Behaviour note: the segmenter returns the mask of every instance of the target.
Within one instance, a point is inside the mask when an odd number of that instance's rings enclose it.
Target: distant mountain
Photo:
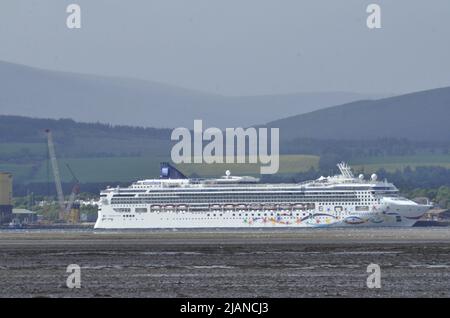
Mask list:
[[[279,127],[281,138],[285,140],[291,140],[296,138],[339,139],[356,140],[386,138],[405,138],[418,141],[450,141],[450,87],[442,88],[371,101],[360,101],[319,110],[308,113],[270,122],[267,126],[274,127]]]
[[[4,62],[0,62],[0,114],[45,118],[68,118],[84,122],[97,122],[126,125],[164,128],[175,127],[192,127],[194,119],[203,119],[208,126],[227,127],[248,126],[319,109],[328,106],[364,99],[377,97],[372,96],[341,92],[306,93],[278,95],[239,97],[229,97],[199,92],[159,83],[125,78],[108,77],[51,71]]]

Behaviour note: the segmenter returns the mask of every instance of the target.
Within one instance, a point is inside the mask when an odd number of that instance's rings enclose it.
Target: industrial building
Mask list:
[[[12,210],[13,223],[18,224],[24,225],[31,224],[35,223],[37,220],[37,216],[36,212],[21,208],[17,208]]]
[[[12,200],[12,191],[13,177],[11,173],[5,172],[0,172],[0,224],[9,223],[12,219],[12,207],[13,209]]]

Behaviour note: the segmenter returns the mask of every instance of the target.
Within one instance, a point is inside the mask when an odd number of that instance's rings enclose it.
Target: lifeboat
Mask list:
[[[157,205],[153,205],[150,207],[151,211],[160,211],[161,210],[161,206]]]
[[[234,205],[232,204],[228,204],[223,207],[227,210],[234,210]]]
[[[286,204],[282,205],[279,205],[279,209],[285,211],[291,211],[292,208],[291,205],[287,205]]]
[[[268,211],[271,212],[276,210],[276,206],[272,205],[268,204],[270,205],[264,205],[263,208],[264,211]]]
[[[305,206],[302,204],[295,204],[294,206],[293,204],[293,209],[299,211],[304,211],[306,207],[307,206]]]
[[[351,216],[344,219],[344,222],[351,225],[356,225],[366,223],[366,220],[363,219],[359,217],[353,216]]]
[[[238,206],[237,204],[237,209],[240,210],[245,210],[243,211],[247,210],[247,205],[243,204],[239,204]]]

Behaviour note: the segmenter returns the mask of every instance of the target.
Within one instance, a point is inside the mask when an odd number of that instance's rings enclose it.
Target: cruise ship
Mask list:
[[[168,163],[161,163],[160,178],[137,181],[127,187],[108,188],[101,191],[96,229],[156,229],[179,228],[278,228],[301,227],[366,227],[385,226],[412,227],[431,206],[427,204],[420,204],[400,196],[396,187],[385,180],[380,182],[375,174],[366,179],[364,175],[354,176],[349,166],[344,163],[337,164],[341,174],[335,176],[323,177],[308,182],[285,184],[261,184],[257,178],[232,176],[228,170],[221,178],[198,179],[188,178]]]

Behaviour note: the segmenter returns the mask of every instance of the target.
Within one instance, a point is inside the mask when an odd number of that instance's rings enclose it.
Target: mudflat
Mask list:
[[[0,231],[0,297],[394,297],[450,297],[450,228],[379,228],[373,229],[315,229],[275,230],[131,231]],[[78,264],[81,269],[81,289],[69,289],[65,282],[69,274],[66,270],[69,264]],[[381,271],[381,288],[368,288],[366,282],[369,275],[366,268],[370,264],[379,264]]]

